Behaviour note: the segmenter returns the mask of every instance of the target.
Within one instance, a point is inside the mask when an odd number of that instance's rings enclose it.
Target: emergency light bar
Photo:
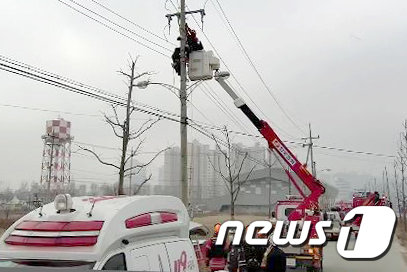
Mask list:
[[[36,231],[101,231],[104,221],[71,221],[67,222],[47,221],[23,221],[15,227],[15,230]]]
[[[135,228],[147,226],[155,224],[159,224],[173,222],[178,221],[178,219],[177,214],[168,212],[154,212],[152,213],[147,213],[143,214],[130,218],[125,221],[126,228],[131,229],[131,228]]]
[[[91,246],[95,245],[97,242],[99,231],[103,228],[104,221],[71,221],[67,222],[49,221],[23,221],[15,227],[15,230],[6,238],[5,243],[9,245],[22,246],[32,246],[45,247],[49,246],[60,247]]]
[[[5,241],[6,244],[18,246],[27,246],[50,247],[65,247],[86,246],[92,246],[96,244],[98,236],[90,236],[68,237],[30,237],[24,236],[10,235]]]

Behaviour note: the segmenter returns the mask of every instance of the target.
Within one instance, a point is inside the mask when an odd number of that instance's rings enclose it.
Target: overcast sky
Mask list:
[[[234,29],[255,65],[281,106],[296,124],[292,124],[267,91],[239,48],[234,36],[228,30],[215,0],[186,1],[190,9],[206,8],[203,30],[251,99],[241,89],[236,88],[256,113],[278,127],[277,131],[283,140],[300,141],[307,129],[308,122],[312,123],[314,133],[320,135],[318,145],[394,155],[402,122],[406,118],[407,84],[407,2],[401,0],[285,1],[281,0],[231,1],[219,0]],[[116,70],[126,67],[129,54],[139,56],[138,71],[154,71],[151,81],[178,85],[178,78],[172,70],[169,59],[96,23],[56,0],[1,0],[0,28],[1,38],[0,54],[121,95],[125,95],[126,87]],[[21,181],[39,181],[43,143],[41,137],[45,132],[45,121],[60,116],[72,122],[72,133],[76,141],[114,147],[120,144],[102,120],[101,113],[109,110],[109,105],[0,70],[1,101],[0,180],[15,188]],[[176,11],[170,1],[158,0],[122,0],[118,1],[98,0],[131,21],[172,42],[177,42],[177,25],[174,19],[169,32],[165,15]],[[330,168],[334,172],[351,172],[381,176],[383,166],[392,164],[391,158],[349,154],[333,151],[314,149],[319,170]],[[197,88],[192,95],[189,116],[193,119],[219,126],[227,125],[233,130],[245,132],[208,99],[203,90]],[[73,179],[85,181],[110,182],[115,180],[113,170],[100,165],[90,157],[72,155]],[[169,121],[161,121],[149,134],[143,151],[150,152],[179,144],[179,125]],[[135,92],[135,100],[173,112],[179,113],[179,103],[174,95],[160,86],[152,86]],[[153,36],[107,12],[90,0],[75,0],[81,4],[144,37],[172,50],[172,45]],[[215,82],[207,82],[249,133],[257,133],[242,113],[235,109],[231,100]],[[206,49],[213,49],[191,16],[187,23],[195,28]],[[5,105],[10,105],[81,114],[77,115],[12,108]],[[237,135],[233,140],[252,146],[256,139]],[[188,137],[206,143],[211,141],[191,129]],[[111,150],[95,149],[106,158],[119,157]],[[293,150],[304,162],[306,150],[298,146]],[[158,178],[157,167],[163,162],[160,158],[150,171]],[[134,39],[147,43],[131,33],[125,33]],[[147,119],[147,115],[136,115],[135,119]],[[146,154],[139,160],[147,160],[151,154]],[[148,45],[171,55],[153,44]],[[236,82],[231,78],[231,84],[237,88]],[[75,5],[69,0],[63,0],[71,5]],[[262,110],[262,114],[251,100]]]

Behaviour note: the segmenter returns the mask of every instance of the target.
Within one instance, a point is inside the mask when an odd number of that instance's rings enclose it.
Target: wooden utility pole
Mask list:
[[[187,146],[187,105],[186,101],[187,97],[186,90],[186,40],[185,17],[185,0],[180,0],[180,23],[179,30],[181,39],[180,42],[180,62],[181,66],[180,87],[180,92],[181,120],[180,128],[181,144],[181,194],[183,203],[187,206],[189,205],[188,191],[188,185]]]
[[[185,20],[186,14],[201,13],[201,17],[205,14],[203,9],[194,11],[185,11],[186,6],[185,4],[185,0],[180,0],[180,12],[172,14],[167,14],[166,16],[169,22],[170,22],[173,16],[177,17],[179,21],[180,45],[180,87],[179,91],[180,105],[180,146],[181,156],[180,160],[181,182],[181,198],[185,206],[188,207],[190,203],[189,198],[188,170],[187,147],[187,127],[188,123],[187,112],[187,83],[186,60],[186,46],[187,42],[186,31],[186,22]]]
[[[313,149],[313,141],[314,139],[318,139],[320,138],[318,134],[317,138],[312,136],[311,124],[309,122],[309,136],[301,139],[306,140],[309,142],[305,144],[303,144],[303,147],[308,146],[308,150],[307,155],[306,164],[308,164],[308,159],[310,156],[311,164],[311,172],[315,179],[316,177],[316,168],[314,160]]]

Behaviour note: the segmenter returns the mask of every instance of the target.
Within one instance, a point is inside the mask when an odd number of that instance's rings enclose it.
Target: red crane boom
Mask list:
[[[215,78],[222,87],[232,98],[236,106],[247,116],[267,141],[270,149],[275,151],[287,164],[309,190],[311,194],[305,195],[300,189],[299,191],[303,196],[304,198],[301,204],[289,215],[289,220],[299,220],[305,216],[303,211],[307,209],[315,211],[319,209],[319,197],[325,192],[325,188],[320,181],[315,178],[300,162],[281,140],[275,132],[266,121],[260,120],[240,97],[239,98],[236,94],[226,82],[225,79],[228,75],[228,73],[222,72],[215,72]],[[287,171],[290,179],[297,187],[295,180]]]

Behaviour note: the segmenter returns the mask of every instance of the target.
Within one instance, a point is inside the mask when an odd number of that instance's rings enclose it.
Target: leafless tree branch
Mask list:
[[[125,163],[126,165],[128,161],[132,158],[136,156],[142,145],[145,141],[145,139],[142,139],[138,144],[135,149],[133,149],[128,157],[126,158]]]
[[[139,185],[134,193],[134,195],[137,195],[141,189],[143,185],[151,179],[152,175],[151,173],[148,178],[147,178]]]
[[[147,131],[154,126],[157,122],[161,120],[159,117],[158,119],[154,120],[154,121],[150,119],[143,123],[137,131],[133,132],[130,133],[130,139],[134,139],[138,138],[144,134]]]
[[[119,169],[121,168],[111,163],[106,162],[101,159],[100,156],[93,151],[87,148],[86,148],[79,146],[81,150],[83,150],[88,152],[92,154],[96,157],[99,162],[105,165],[113,167],[117,169]]]
[[[113,122],[112,121],[110,118],[105,115],[105,120],[107,124],[109,124],[113,131],[115,135],[116,136],[120,138],[123,138],[124,136],[119,134],[116,130],[116,126],[118,126]]]
[[[147,166],[153,162],[159,155],[169,149],[170,148],[166,148],[164,149],[163,149],[154,155],[153,158],[150,159],[147,163],[141,164],[131,167],[128,168],[123,171],[126,172],[130,171],[134,169],[141,168],[143,168]]]

